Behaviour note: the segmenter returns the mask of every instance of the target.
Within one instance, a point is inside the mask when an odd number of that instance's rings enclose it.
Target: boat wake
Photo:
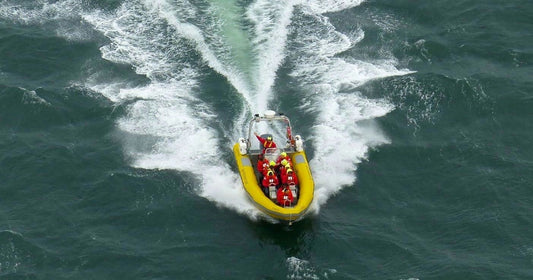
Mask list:
[[[309,140],[306,147],[314,152],[310,162],[316,187],[314,210],[318,211],[328,198],[343,187],[354,184],[356,165],[365,158],[370,147],[387,143],[387,138],[371,121],[392,111],[393,106],[385,100],[368,99],[357,92],[357,87],[371,79],[408,74],[409,70],[399,70],[395,59],[387,56],[378,61],[363,61],[339,55],[356,46],[365,37],[362,28],[345,34],[338,31],[326,14],[358,7],[363,0],[302,0],[282,1],[256,0],[246,7],[238,0],[215,1],[199,6],[192,1],[148,0],[125,1],[116,7],[97,8],[85,4],[80,0],[39,1],[29,4],[20,4],[16,1],[4,1],[0,16],[28,24],[56,22],[56,34],[70,40],[88,40],[105,41],[100,49],[102,58],[117,65],[130,65],[134,70],[134,75],[116,75],[104,63],[87,62],[88,79],[82,82],[118,104],[124,105],[127,113],[117,121],[125,152],[131,158],[133,167],[151,169],[173,169],[191,173],[199,180],[198,195],[254,218],[260,214],[246,197],[237,172],[232,169],[229,162],[221,159],[221,150],[229,153],[236,139],[243,136],[250,116],[254,113],[279,106],[274,88],[280,66],[286,62],[293,66],[289,75],[309,93],[300,100],[295,112],[312,113],[315,120],[307,133],[297,132]],[[216,107],[201,94],[202,83],[208,71],[213,71],[225,79],[235,91],[233,103],[239,103],[239,109],[230,125],[220,123]],[[292,120],[299,117],[291,114]]]
[[[388,139],[371,120],[383,116],[395,108],[387,100],[366,98],[357,91],[357,87],[373,79],[412,73],[407,70],[396,69],[397,60],[391,58],[374,61],[364,61],[340,56],[340,54],[353,48],[364,38],[364,30],[358,29],[347,35],[337,31],[335,27],[324,14],[360,4],[363,1],[330,1],[329,5],[323,4],[305,6],[294,15],[294,28],[297,30],[294,43],[297,47],[288,54],[295,66],[291,73],[309,93],[302,100],[300,108],[317,116],[310,137],[315,153],[310,162],[316,186],[315,193],[315,211],[342,187],[354,184],[356,166],[365,158],[369,149],[382,144],[388,143]]]

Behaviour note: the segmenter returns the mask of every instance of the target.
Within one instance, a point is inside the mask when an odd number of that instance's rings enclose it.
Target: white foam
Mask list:
[[[209,186],[202,189],[201,195],[222,206],[228,208],[233,209],[240,213],[244,214],[251,219],[257,219],[263,216],[250,202],[246,194],[243,190],[241,179],[238,174],[231,170],[227,164],[221,162],[220,166],[209,166],[203,170],[203,186]]]
[[[317,117],[316,124],[313,128],[311,138],[315,154],[310,163],[316,187],[315,191],[314,210],[318,211],[320,205],[325,203],[329,197],[343,187],[354,183],[356,165],[367,156],[369,148],[388,142],[387,137],[370,121],[391,111],[394,107],[385,100],[374,100],[363,97],[356,91],[357,87],[372,79],[411,73],[406,70],[400,70],[395,67],[396,61],[392,59],[385,59],[378,61],[364,61],[340,57],[339,54],[350,49],[364,38],[364,32],[360,29],[349,36],[338,32],[323,13],[356,6],[363,1],[338,1],[320,2],[308,1],[302,8],[302,22],[296,27],[297,41],[301,46],[296,54],[291,55],[295,58],[296,67],[291,74],[312,92],[303,100],[301,108],[314,113]],[[360,124],[365,119],[365,125]]]
[[[269,102],[272,98],[272,94],[271,89],[274,84],[276,77],[276,72],[285,57],[285,46],[287,41],[288,31],[288,27],[291,22],[291,18],[295,4],[300,1],[281,1],[259,0],[250,5],[246,13],[247,17],[254,25],[254,30],[255,36],[253,40],[258,57],[258,62],[257,73],[255,82],[256,88],[256,112],[261,112],[267,109]]]
[[[213,5],[205,14],[187,0],[144,0],[126,1],[114,12],[84,11],[80,0],[65,0],[52,2],[40,1],[34,6],[19,6],[8,0],[0,9],[0,16],[19,19],[26,23],[39,23],[42,19],[68,22],[80,17],[108,38],[110,43],[101,48],[102,57],[113,62],[131,65],[137,74],[147,77],[149,81],[144,86],[132,86],[129,81],[114,81],[96,74],[89,78],[87,84],[118,104],[127,103],[127,114],[118,120],[117,125],[123,134],[125,152],[132,160],[132,165],[139,168],[160,169],[173,169],[193,173],[198,180],[198,193],[216,203],[257,218],[258,212],[247,199],[238,175],[219,155],[221,149],[228,149],[233,143],[220,143],[220,139],[241,137],[251,113],[260,112],[270,107],[275,95],[272,89],[276,79],[276,73],[285,58],[297,65],[291,74],[311,91],[301,102],[301,109],[314,112],[317,119],[307,143],[315,152],[310,162],[316,185],[315,211],[338,189],[354,183],[356,165],[365,158],[369,148],[388,142],[386,137],[371,121],[392,111],[393,106],[385,100],[371,100],[357,93],[356,88],[371,79],[408,74],[408,70],[397,69],[397,63],[391,55],[375,61],[363,61],[340,56],[342,52],[348,51],[364,38],[364,30],[358,29],[349,34],[343,34],[337,31],[324,14],[356,7],[362,0],[306,0],[278,1],[256,0],[247,7],[245,17],[251,24],[252,34],[246,34],[235,17],[241,9],[235,1],[224,2],[224,6]],[[208,66],[225,77],[243,97],[244,111],[233,120],[234,134],[222,137],[212,125],[216,117],[211,108],[197,97],[196,90],[200,69],[189,62],[191,51],[198,53]],[[287,52],[287,37],[293,30],[300,47],[294,49],[292,54]],[[249,35],[249,41],[233,42],[223,34],[232,34],[241,41]],[[250,52],[239,59],[239,52]],[[200,15],[209,17],[199,21]],[[63,32],[75,34],[71,29]],[[251,57],[248,65],[246,56]]]
[[[18,88],[24,91],[23,92],[22,102],[25,104],[38,104],[47,106],[51,106],[51,104],[47,101],[41,97],[33,90],[28,90],[24,88],[20,87]]]
[[[47,1],[41,0],[29,2],[13,1],[4,0],[0,4],[0,18],[7,19],[19,24],[26,25],[39,25],[44,29],[51,30],[58,36],[66,39],[70,41],[87,41],[92,39],[92,32],[80,20],[80,14],[82,6],[79,0]]]
[[[310,11],[315,14],[321,14],[331,12],[335,12],[355,7],[360,5],[365,0],[302,0],[302,4]]]
[[[309,261],[300,259],[296,257],[290,257],[286,259],[286,263],[288,271],[287,279],[312,279],[316,280],[320,279],[320,278],[316,270],[310,265]]]
[[[7,18],[22,24],[40,24],[70,18],[77,17],[79,8],[78,1],[72,0],[61,1],[50,3],[42,0],[38,1],[22,3],[19,1],[7,1],[5,0],[0,3],[0,16],[3,18]]]
[[[102,77],[94,76],[90,83],[92,88],[101,92],[110,99],[118,103],[134,101],[127,107],[127,115],[118,120],[118,128],[125,133],[124,141],[125,151],[131,159],[133,167],[152,169],[173,169],[193,173],[198,180],[198,193],[220,205],[234,209],[251,217],[256,217],[259,213],[248,201],[237,174],[221,159],[220,146],[218,132],[210,125],[216,117],[208,106],[195,96],[198,71],[186,63],[186,54],[182,54],[187,47],[185,40],[191,40],[196,43],[196,48],[211,66],[234,78],[209,49],[202,36],[201,30],[187,23],[180,22],[176,16],[181,13],[194,14],[194,10],[181,11],[175,6],[170,7],[166,1],[155,1],[150,3],[131,2],[125,3],[113,14],[99,12],[85,13],[84,18],[110,39],[111,43],[101,48],[103,57],[111,61],[133,65],[137,73],[144,75],[150,79],[150,83],[141,87],[126,87],[122,82],[103,84],[98,81]],[[167,22],[180,31],[170,34],[166,33]],[[178,38],[168,39],[177,33]]]
[[[254,104],[251,97],[249,86],[243,79],[240,72],[232,67],[231,65],[226,65],[221,62],[214,51],[205,40],[204,35],[201,29],[194,25],[180,20],[179,13],[175,6],[169,4],[169,2],[165,0],[144,0],[144,4],[153,11],[156,11],[160,18],[164,19],[184,38],[193,42],[197,50],[210,67],[227,78],[230,83],[236,88],[238,92],[242,94],[245,99],[250,106]]]

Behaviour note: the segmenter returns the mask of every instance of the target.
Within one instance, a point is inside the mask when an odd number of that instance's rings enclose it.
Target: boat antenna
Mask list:
[[[292,217],[292,212],[289,212],[289,226],[291,226],[293,222]],[[292,202],[289,202],[289,207],[292,207]]]

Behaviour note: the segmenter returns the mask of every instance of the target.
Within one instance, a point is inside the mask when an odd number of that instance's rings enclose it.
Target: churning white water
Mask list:
[[[365,37],[363,28],[356,28],[346,35],[338,31],[328,17],[329,13],[356,8],[363,0],[303,0],[281,1],[256,0],[244,7],[237,1],[213,1],[207,6],[200,7],[186,0],[143,0],[125,1],[114,11],[97,10],[84,6],[82,0],[40,1],[23,6],[14,1],[6,1],[0,10],[2,18],[12,18],[29,24],[56,21],[57,34],[71,40],[85,40],[95,32],[106,37],[108,41],[100,50],[103,58],[114,63],[130,65],[138,75],[146,77],[148,81],[142,85],[123,79],[110,79],[98,75],[97,70],[84,83],[118,104],[126,104],[127,113],[117,121],[118,130],[125,135],[123,142],[125,153],[131,158],[133,167],[152,169],[172,169],[189,172],[198,178],[200,195],[220,205],[234,209],[255,218],[259,213],[248,200],[242,188],[238,173],[226,162],[220,160],[220,150],[230,149],[233,143],[228,141],[211,125],[217,117],[214,109],[199,97],[201,66],[206,65],[226,79],[240,96],[244,111],[233,119],[235,130],[228,133],[235,142],[247,129],[248,115],[263,111],[276,104],[276,93],[273,89],[280,66],[287,60],[294,66],[290,74],[309,93],[300,102],[299,110],[313,113],[315,117],[307,144],[315,152],[310,162],[316,186],[314,210],[318,211],[328,198],[343,187],[354,183],[357,164],[366,157],[369,148],[389,142],[372,120],[393,110],[393,106],[385,100],[368,99],[357,92],[357,87],[372,79],[411,73],[407,70],[397,69],[397,62],[389,56],[377,61],[365,61],[343,57],[339,54],[356,46]],[[191,63],[191,52],[202,60]],[[287,48],[293,44],[299,44],[298,48]],[[71,23],[80,22],[78,26]]]

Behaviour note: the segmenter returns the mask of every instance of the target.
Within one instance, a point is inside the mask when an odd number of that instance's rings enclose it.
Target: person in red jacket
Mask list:
[[[276,188],[279,184],[279,181],[277,177],[274,173],[273,171],[268,171],[266,176],[263,178],[262,183],[262,184],[264,188],[268,188],[271,186],[275,186]]]
[[[283,176],[283,173],[281,179],[283,184],[292,185],[290,184],[297,185],[299,184],[298,179],[296,175],[293,171],[292,169],[288,168]]]
[[[281,179],[282,178],[286,175],[286,170],[292,168],[290,162],[286,160],[282,160],[280,165],[278,166],[277,167],[277,171]]]
[[[256,133],[258,132],[254,132],[255,135],[263,147],[262,154],[264,154],[266,149],[271,148],[275,148],[277,147],[275,142],[273,141],[272,136],[267,136],[267,138],[263,138]]]
[[[264,155],[260,154],[258,155],[257,170],[260,174],[262,174],[264,173],[264,167],[265,167],[264,165],[265,161],[263,156]],[[266,162],[268,162],[267,159]]]
[[[277,200],[279,205],[284,206],[289,206],[293,204],[294,198],[290,189],[288,186],[284,186],[284,187],[279,188],[277,194]]]
[[[290,156],[288,156],[286,152],[282,152],[278,158],[276,162],[278,166],[279,165],[281,164],[283,160],[285,160],[290,163],[292,163]]]

